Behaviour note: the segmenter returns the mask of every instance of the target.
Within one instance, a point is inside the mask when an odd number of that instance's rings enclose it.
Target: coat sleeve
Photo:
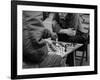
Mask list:
[[[37,47],[41,47],[45,45],[46,43],[47,42],[43,39],[48,38],[52,35],[51,34],[50,31],[46,29],[45,28],[41,21],[37,20],[39,19],[33,18],[31,19],[29,19],[25,24],[26,27],[23,28],[26,29],[28,32],[28,37],[30,40],[33,46]]]

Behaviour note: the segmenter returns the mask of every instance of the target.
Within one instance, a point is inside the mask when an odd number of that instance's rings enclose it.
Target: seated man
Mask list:
[[[46,30],[41,20],[42,15],[41,17],[42,12],[30,11],[23,11],[23,68],[30,68],[37,67],[35,68],[40,67],[56,67],[63,66],[64,64],[64,62],[61,56],[55,54],[51,55],[48,54],[48,50],[46,45],[47,41],[44,40],[47,38],[52,37],[52,33],[47,29]],[[38,66],[35,66],[36,65]]]
[[[80,43],[84,43],[84,42],[88,41],[88,37],[89,33],[88,35],[89,28],[89,24],[88,23],[90,21],[84,19],[84,21],[88,21],[88,22],[87,22],[83,23],[81,18],[81,14],[82,15],[84,14],[74,13],[58,13],[56,18],[54,20],[53,27],[55,32],[59,34],[58,35],[59,41],[72,42]],[[85,24],[86,23],[88,24]]]
[[[86,44],[84,43],[89,43],[89,31],[88,33],[89,30],[89,17],[86,18],[88,18],[86,21],[85,18],[83,22],[82,18],[83,14],[75,13],[59,13],[57,14],[56,15],[56,16],[54,20],[53,26],[54,30],[58,35],[58,40],[61,41],[68,42],[77,43],[81,43]],[[68,55],[67,61],[65,61],[69,63],[67,64],[70,64],[70,60],[72,59],[71,55]],[[85,29],[84,31],[84,27],[86,27]]]

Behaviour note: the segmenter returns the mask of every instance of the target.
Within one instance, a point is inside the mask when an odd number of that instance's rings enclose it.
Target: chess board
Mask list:
[[[63,57],[68,56],[66,55],[74,51],[83,45],[84,44],[72,43],[58,42],[52,41],[52,44],[48,44],[47,47],[48,45],[48,50],[49,54],[55,54],[59,55]]]

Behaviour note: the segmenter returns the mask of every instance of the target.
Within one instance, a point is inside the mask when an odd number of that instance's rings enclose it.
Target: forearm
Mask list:
[[[60,29],[58,33],[65,33],[65,30],[66,30],[66,33],[68,33],[68,31],[69,30],[65,29]]]
[[[61,34],[65,34],[69,36],[75,36],[76,34],[76,30],[72,30],[71,28],[67,29],[60,29],[59,33]]]
[[[38,41],[36,42],[40,45],[45,45],[46,43],[45,39],[41,39],[43,40]]]

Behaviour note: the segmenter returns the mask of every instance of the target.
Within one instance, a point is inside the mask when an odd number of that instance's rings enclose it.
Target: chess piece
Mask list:
[[[65,44],[65,52],[67,52],[67,44]]]
[[[56,38],[56,46],[60,45],[58,43],[58,38]]]

